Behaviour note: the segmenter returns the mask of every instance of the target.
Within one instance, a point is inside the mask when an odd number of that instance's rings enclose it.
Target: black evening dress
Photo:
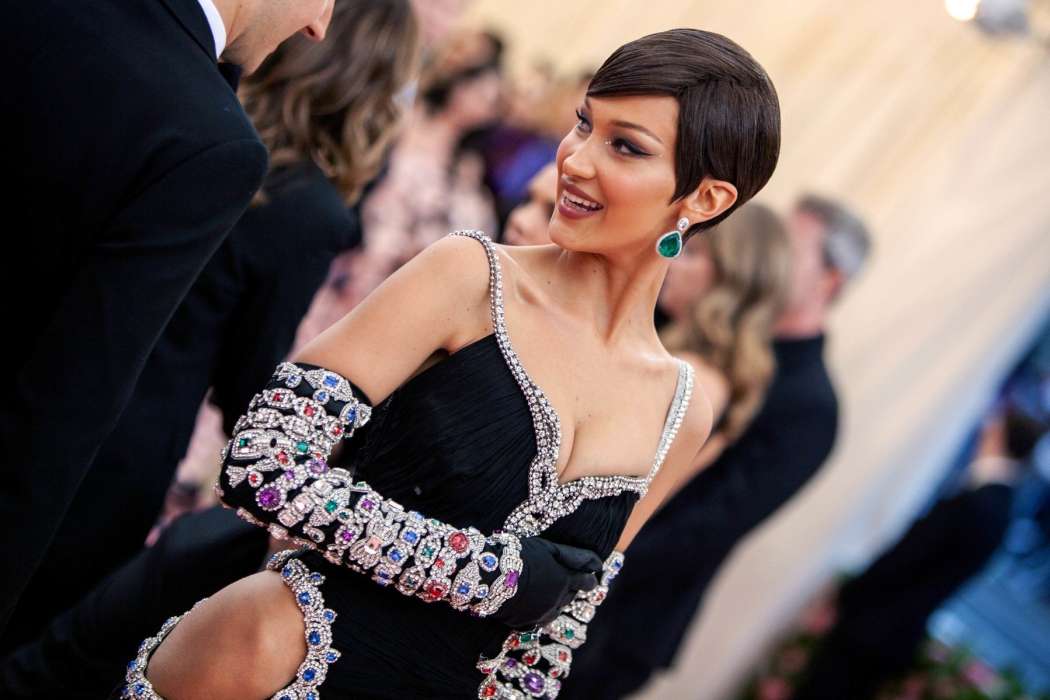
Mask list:
[[[689,366],[681,361],[677,386],[658,447],[648,475],[585,477],[559,485],[555,469],[561,440],[558,416],[515,354],[504,321],[499,260],[495,245],[480,232],[463,232],[484,244],[490,265],[490,297],[494,331],[411,378],[373,410],[371,422],[355,435],[350,467],[377,492],[425,515],[459,527],[472,526],[483,532],[505,530],[521,536],[542,534],[546,539],[592,550],[604,558],[612,552],[632,509],[657,471],[688,404],[693,379]],[[327,608],[338,613],[331,626],[332,646],[340,657],[324,670],[324,683],[316,688],[328,698],[477,698],[482,675],[476,668],[480,655],[495,656],[511,629],[497,620],[473,617],[443,604],[431,604],[402,595],[393,587],[380,587],[367,577],[331,563],[316,552],[296,555],[309,571],[323,575],[325,581],[317,587]]]

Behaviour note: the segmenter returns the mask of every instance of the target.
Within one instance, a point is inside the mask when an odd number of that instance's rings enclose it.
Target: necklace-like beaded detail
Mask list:
[[[691,366],[680,360],[678,378],[675,393],[650,471],[644,476],[624,476],[618,475],[584,476],[563,484],[558,482],[557,465],[560,452],[561,430],[559,417],[542,390],[529,376],[513,348],[506,327],[503,302],[501,269],[495,246],[488,236],[477,230],[463,230],[449,234],[473,238],[483,244],[488,259],[490,272],[490,303],[494,333],[503,357],[525,397],[532,415],[538,450],[529,467],[527,499],[510,513],[504,523],[504,529],[522,537],[539,535],[557,520],[574,512],[584,500],[615,496],[629,490],[644,496],[652,480],[659,470],[676,435],[689,404],[693,386],[693,372]]]

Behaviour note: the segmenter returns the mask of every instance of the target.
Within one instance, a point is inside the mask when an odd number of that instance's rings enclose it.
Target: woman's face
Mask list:
[[[527,199],[516,207],[509,215],[504,238],[507,243],[513,245],[536,245],[550,243],[548,228],[554,210],[558,176],[556,164],[550,163],[529,181]]]
[[[502,81],[500,74],[494,69],[484,71],[478,75],[463,81],[453,87],[446,107],[454,116],[457,124],[468,130],[482,126],[498,118],[501,103]]]
[[[660,236],[673,228],[680,208],[670,203],[676,187],[674,154],[677,129],[678,105],[674,98],[661,96],[586,98],[579,110],[577,126],[562,140],[557,153],[558,179],[557,202],[549,230],[552,241],[568,250],[600,254],[657,255],[653,247]]]
[[[672,262],[660,293],[659,303],[662,309],[673,319],[679,319],[684,317],[694,302],[702,295],[713,287],[716,281],[716,271],[711,255],[710,244],[702,233],[693,237],[686,245],[681,256]]]

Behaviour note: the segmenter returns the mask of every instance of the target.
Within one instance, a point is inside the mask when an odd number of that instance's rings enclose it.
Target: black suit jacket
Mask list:
[[[3,345],[6,376],[0,391],[0,545],[6,553],[5,573],[0,579],[0,627],[48,544],[97,449],[116,423],[152,346],[193,280],[248,204],[266,172],[268,155],[216,64],[212,34],[197,0],[93,0],[89,2],[34,0],[5,6],[0,61],[7,69],[0,97],[0,133],[4,133],[9,208],[27,214],[27,224],[7,231],[8,268],[31,274],[28,283],[11,274],[0,276],[0,289],[11,334]]]
[[[161,508],[169,484],[191,438],[198,410],[210,386],[213,400],[223,412],[227,432],[290,349],[299,324],[336,255],[360,241],[358,216],[347,208],[339,191],[312,162],[272,172],[265,181],[266,202],[250,207],[209,262],[177,310],[148,359],[132,397],[113,432],[104,443],[72,503],[59,533],[20,601],[8,628],[9,646],[34,638],[52,616],[79,601],[96,583],[139,551]],[[77,570],[75,580],[62,573]]]
[[[627,549],[624,567],[588,630],[588,643],[574,654],[574,668],[565,685],[565,697],[619,697],[619,691],[645,678],[617,678],[617,674],[669,665],[713,577],[740,540],[793,496],[814,476],[834,445],[838,415],[837,400],[822,358],[824,336],[774,342],[777,370],[762,407],[744,434],[715,461],[687,484],[652,517]],[[595,688],[613,688],[605,693]]]

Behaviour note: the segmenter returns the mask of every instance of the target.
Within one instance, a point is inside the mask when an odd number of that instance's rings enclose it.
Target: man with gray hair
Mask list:
[[[625,566],[588,630],[588,643],[575,652],[574,666],[561,694],[561,698],[620,698],[642,687],[656,668],[669,667],[713,577],[741,540],[804,487],[821,467],[834,445],[838,416],[838,402],[823,360],[824,336],[828,313],[846,285],[860,271],[870,251],[870,237],[862,221],[839,202],[807,194],[797,201],[787,226],[793,252],[792,283],[788,301],[775,326],[774,352],[777,368],[762,407],[744,434],[678,492],[644,527],[626,552]]]

